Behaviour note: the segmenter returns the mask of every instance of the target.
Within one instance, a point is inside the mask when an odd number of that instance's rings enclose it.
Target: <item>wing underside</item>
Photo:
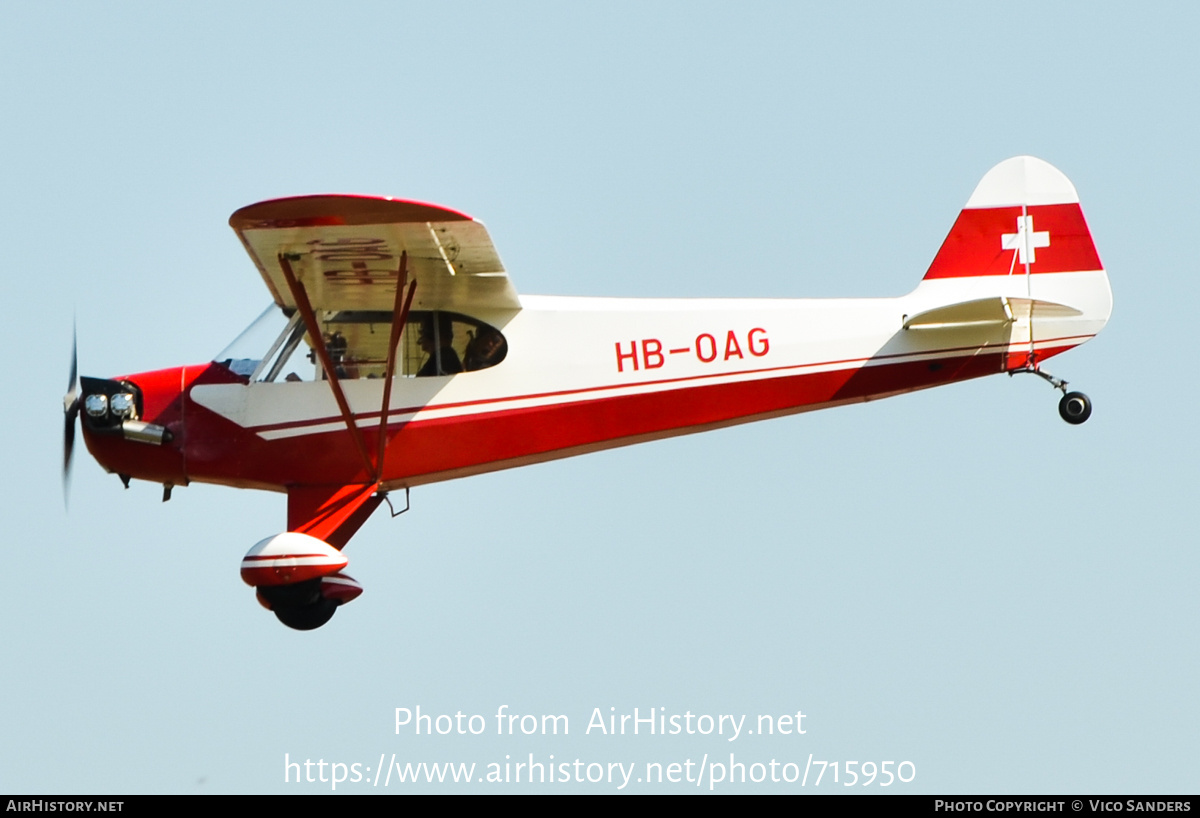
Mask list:
[[[290,315],[298,306],[280,258],[287,261],[296,280],[303,288],[327,339],[337,333],[346,357],[379,365],[386,356],[388,330],[395,317],[396,292],[401,255],[407,254],[407,279],[416,284],[412,309],[417,313],[449,312],[464,315],[493,314],[520,310],[520,301],[484,226],[467,215],[437,206],[401,200],[358,196],[326,195],[273,200],[241,208],[229,219],[263,278],[277,306]]]

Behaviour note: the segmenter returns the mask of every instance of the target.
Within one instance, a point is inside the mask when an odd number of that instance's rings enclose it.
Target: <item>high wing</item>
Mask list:
[[[434,205],[388,198],[344,195],[317,195],[271,200],[244,207],[230,216],[230,223],[243,242],[280,308],[295,308],[277,258],[281,253],[296,257],[292,265],[316,310],[390,311],[394,298],[395,275],[401,251],[408,251],[409,275],[419,283],[414,309],[468,311],[475,309],[520,309],[519,300],[483,224],[464,214]]]
[[[259,270],[276,304],[290,315],[298,307],[279,258],[285,256],[328,335],[337,330],[345,340],[347,357],[379,365],[386,356],[387,327],[393,322],[400,254],[407,253],[408,280],[416,283],[413,311],[446,311],[466,314],[520,310],[520,301],[484,226],[465,214],[435,205],[389,198],[346,195],[318,195],[270,200],[238,209],[229,220]]]

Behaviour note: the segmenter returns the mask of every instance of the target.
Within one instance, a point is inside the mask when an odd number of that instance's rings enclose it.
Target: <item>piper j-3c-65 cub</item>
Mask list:
[[[345,573],[344,546],[389,491],[722,426],[889,396],[995,373],[1033,372],[1064,392],[1058,410],[1067,423],[1082,424],[1093,411],[1089,399],[1040,369],[1044,361],[1093,337],[1109,319],[1112,293],[1071,182],[1057,169],[1033,157],[1016,157],[989,170],[974,191],[916,290],[900,298],[823,300],[625,299],[518,296],[482,224],[461,213],[425,203],[359,196],[308,196],[267,201],[240,209],[229,219],[275,302],[217,361],[108,379],[76,378],[74,358],[66,409],[64,480],[78,414],[89,451],[110,473],[164,484],[164,501],[174,487],[196,481],[287,493],[287,531],[256,544],[242,561],[241,576],[283,623],[298,630],[319,627],[363,589]]]

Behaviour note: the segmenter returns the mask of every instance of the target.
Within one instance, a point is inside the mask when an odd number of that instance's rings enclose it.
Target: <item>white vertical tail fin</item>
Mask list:
[[[1013,327],[1005,369],[1024,369],[1083,342],[1100,332],[1111,314],[1112,293],[1074,187],[1064,174],[1040,159],[1021,155],[998,164],[983,177],[955,222],[916,291],[919,310],[906,321],[906,329],[976,326],[982,328],[1000,321]]]

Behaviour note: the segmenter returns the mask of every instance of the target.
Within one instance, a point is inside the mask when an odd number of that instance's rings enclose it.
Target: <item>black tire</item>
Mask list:
[[[320,627],[329,621],[336,611],[338,604],[333,600],[322,598],[315,602],[304,606],[278,609],[274,612],[279,621],[290,628],[303,631],[313,630]]]
[[[259,593],[270,605],[272,611],[308,606],[316,602],[321,598],[320,589],[320,579],[312,579],[304,582],[277,586],[261,586],[257,589]]]
[[[1059,413],[1063,420],[1073,425],[1083,424],[1092,414],[1092,403],[1086,395],[1080,392],[1071,392],[1064,395],[1059,404]]]

